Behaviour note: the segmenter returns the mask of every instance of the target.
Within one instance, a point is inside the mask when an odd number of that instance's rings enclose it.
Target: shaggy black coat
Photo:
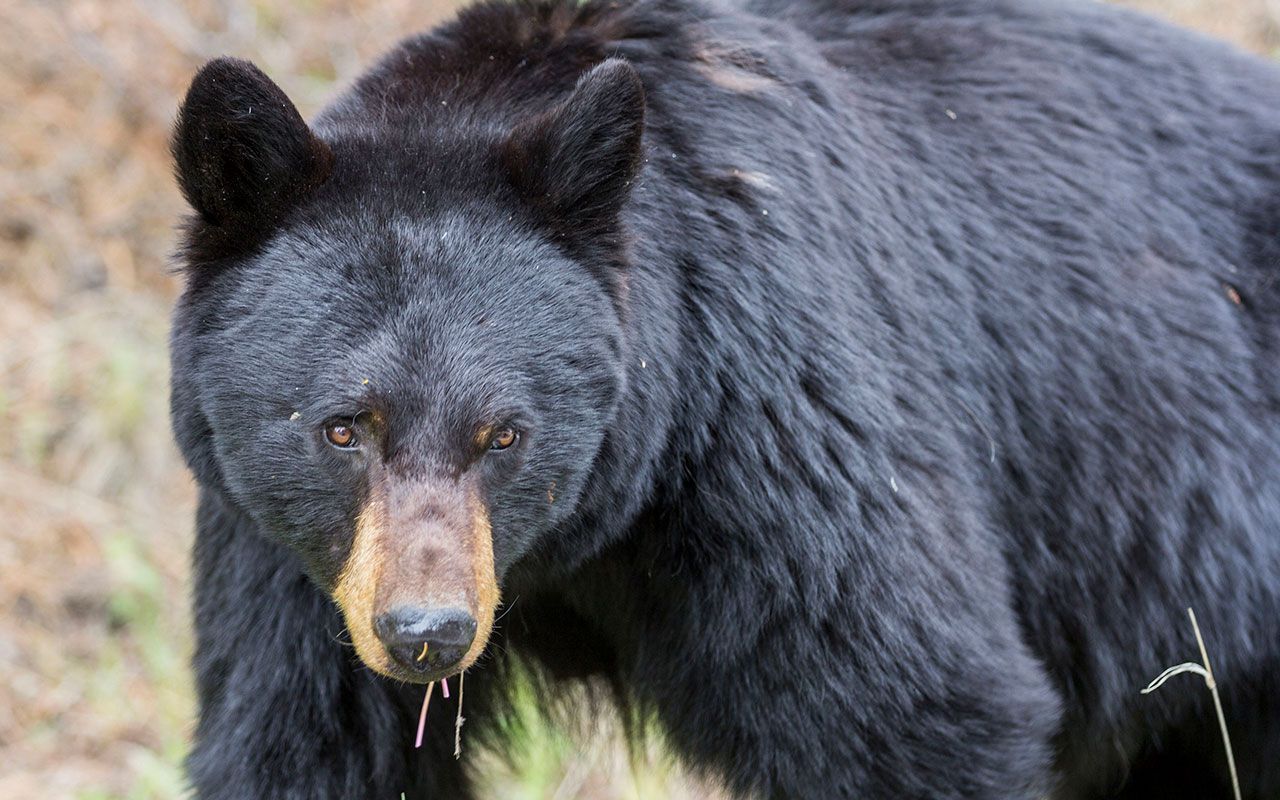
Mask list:
[[[1225,761],[1207,693],[1189,682],[1143,697],[1137,691],[1166,666],[1198,656],[1184,609],[1193,605],[1206,632],[1248,797],[1280,796],[1280,68],[1142,16],[1103,5],[1025,0],[755,0],[739,6],[695,0],[482,3],[435,31],[403,42],[307,127],[279,89],[244,61],[217,60],[196,79],[174,135],[180,181],[195,210],[183,255],[189,284],[175,315],[173,409],[176,435],[202,487],[195,558],[200,720],[189,772],[200,800],[472,797],[472,778],[452,756],[454,702],[435,697],[426,747],[411,748],[421,687],[390,682],[360,667],[327,592],[341,564],[363,478],[299,431],[373,406],[392,422],[383,451],[405,462],[467,471],[449,448],[468,413],[500,403],[527,431],[519,455],[483,470],[505,611],[486,659],[466,673],[467,737],[496,732],[507,659],[521,656],[555,680],[600,677],[642,715],[652,715],[681,756],[744,796],[787,798],[1225,797]]]

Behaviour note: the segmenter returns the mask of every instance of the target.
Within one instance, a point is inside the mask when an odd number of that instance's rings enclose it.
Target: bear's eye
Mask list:
[[[354,428],[350,425],[343,423],[331,423],[325,427],[325,437],[330,444],[338,448],[347,449],[355,447],[358,441],[358,437]]]
[[[517,442],[519,437],[519,433],[510,427],[498,429],[490,439],[489,449],[495,451],[501,451],[509,448]]]

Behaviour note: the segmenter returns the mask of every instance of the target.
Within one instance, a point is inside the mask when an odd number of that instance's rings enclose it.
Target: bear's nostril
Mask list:
[[[432,608],[401,606],[379,616],[375,622],[375,631],[392,658],[398,665],[413,672],[433,672],[446,670],[460,662],[472,644],[476,630],[476,621],[465,611],[454,608]]]

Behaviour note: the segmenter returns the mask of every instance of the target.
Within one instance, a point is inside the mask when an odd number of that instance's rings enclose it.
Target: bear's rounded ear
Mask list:
[[[644,87],[633,67],[622,59],[608,59],[582,75],[569,98],[552,109],[518,124],[504,141],[502,156],[512,183],[522,197],[548,216],[555,227],[590,234],[613,225],[641,164],[645,106]]]
[[[286,210],[327,178],[333,162],[329,147],[314,135],[290,100],[280,88],[249,61],[223,57],[209,62],[196,75],[181,106],[171,144],[178,182],[185,197],[202,221],[233,237],[251,233],[276,221]]]

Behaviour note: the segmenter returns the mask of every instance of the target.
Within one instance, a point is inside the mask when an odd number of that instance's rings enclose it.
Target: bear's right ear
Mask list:
[[[286,94],[259,69],[247,61],[223,57],[207,63],[194,78],[180,109],[171,144],[178,182],[185,197],[204,223],[218,228],[227,237],[255,233],[279,219],[285,211],[327,178],[333,162],[330,149],[312,132]]]
[[[610,58],[585,73],[565,102],[515,126],[504,143],[502,156],[513,186],[529,202],[542,211],[556,227],[592,234],[609,228],[627,196],[642,162],[642,137],[645,115],[645,95],[643,85],[634,68],[624,60]]]

